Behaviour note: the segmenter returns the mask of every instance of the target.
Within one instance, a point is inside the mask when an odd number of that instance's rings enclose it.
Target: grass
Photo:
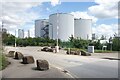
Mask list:
[[[96,50],[93,52],[98,53],[113,53],[113,51],[107,50]],[[69,48],[73,51],[79,50],[82,51],[87,51],[87,49],[83,49],[75,48]],[[68,48],[63,49],[66,50],[68,50]]]
[[[2,54],[2,50],[0,50],[0,70],[2,70],[6,68],[9,63],[6,58],[5,55]]]
[[[88,51],[86,49],[82,49],[76,48],[69,48],[73,51],[78,51],[76,50],[83,51]],[[68,48],[63,49],[66,50],[68,50]]]
[[[95,50],[95,53],[112,53],[114,51],[106,50]]]

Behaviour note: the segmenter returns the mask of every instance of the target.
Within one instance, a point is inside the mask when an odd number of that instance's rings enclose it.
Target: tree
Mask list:
[[[106,36],[102,35],[100,39],[101,40],[106,40]]]
[[[95,49],[100,50],[101,50],[103,45],[100,43],[100,40],[92,42],[91,41],[89,45],[92,46],[90,45],[94,46]]]
[[[84,40],[80,38],[74,38],[72,35],[69,40],[70,44],[69,43],[70,47],[75,48],[77,48],[86,49],[88,45],[88,40]]]
[[[3,36],[3,43],[6,45],[14,45],[15,41],[15,36],[11,35],[13,34],[8,34],[7,33],[3,34],[2,38]]]
[[[120,51],[120,37],[114,37],[112,41],[112,50],[115,51]]]

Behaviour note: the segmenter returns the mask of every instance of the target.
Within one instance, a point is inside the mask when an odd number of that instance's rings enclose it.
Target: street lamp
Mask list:
[[[59,35],[58,37],[59,32],[58,34],[59,27],[58,22],[59,24],[58,17],[59,17],[57,12],[57,43],[56,48],[56,52],[60,52],[59,51],[58,39]]]
[[[111,52],[112,50],[112,37],[109,38],[109,42],[111,45]]]
[[[15,54],[17,52],[16,43],[16,29],[15,31],[15,45],[14,43],[15,49]]]
[[[2,24],[1,33],[1,40],[2,44],[1,42],[2,46],[1,48],[3,49],[3,32],[4,22],[2,20]]]
[[[16,29],[15,31],[15,45],[14,43],[16,49]]]

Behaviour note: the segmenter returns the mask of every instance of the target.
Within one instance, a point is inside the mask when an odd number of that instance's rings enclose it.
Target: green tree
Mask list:
[[[114,37],[112,41],[112,50],[115,51],[120,51],[120,38],[118,37]]]
[[[8,33],[5,34],[1,37],[3,37],[3,43],[6,45],[14,45],[15,41],[15,36],[11,35],[13,34],[6,34]]]
[[[106,36],[102,35],[100,39],[101,40],[106,40]]]

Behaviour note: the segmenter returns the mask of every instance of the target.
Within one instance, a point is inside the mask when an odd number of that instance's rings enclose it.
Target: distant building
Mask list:
[[[118,37],[120,37],[120,26],[118,26]]]
[[[49,23],[48,19],[38,19],[40,20],[36,20],[35,23],[35,37],[48,37],[48,31]]]
[[[74,36],[72,37],[79,38],[87,40],[92,40],[92,19],[85,19],[79,18],[81,19],[75,19],[75,18],[72,14],[64,13],[54,13],[56,14],[51,14],[49,17],[49,19],[40,19],[35,21],[35,37],[49,37],[50,39],[54,39],[54,40],[58,38],[62,40],[63,41],[68,41],[69,37],[72,35]]]
[[[93,35],[92,33],[92,40],[95,40],[96,38],[95,32]]]
[[[28,39],[30,36],[30,30],[28,30]]]
[[[85,40],[91,40],[92,38],[92,19],[85,19],[79,18],[81,19],[75,19],[74,22],[74,29],[75,37],[78,37]]]
[[[7,29],[5,28],[0,28],[0,32],[5,33],[7,33]]]
[[[2,31],[3,32],[7,33],[7,29],[3,28]]]
[[[24,30],[22,29],[18,29],[18,38],[24,38]]]
[[[100,43],[103,44],[109,43],[109,40],[100,40]]]

